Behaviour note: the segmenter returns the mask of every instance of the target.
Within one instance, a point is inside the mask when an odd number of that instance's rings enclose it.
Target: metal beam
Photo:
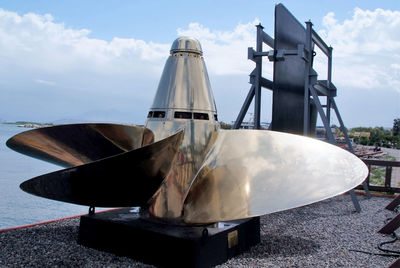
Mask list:
[[[236,120],[233,126],[233,129],[239,129],[247,112],[250,105],[255,94],[255,89],[254,85],[252,85],[245,100]]]
[[[333,98],[330,97],[330,102],[336,114],[336,116],[339,122],[341,129],[342,130],[346,140],[346,142],[349,148],[350,152],[354,153],[354,149],[350,141],[346,127],[345,127],[342,119],[335,102]]]
[[[329,49],[328,56],[328,62],[327,79],[328,79],[327,84],[329,88],[331,87],[332,83],[332,54],[333,48],[331,47],[327,48]],[[335,92],[335,97],[336,95],[336,91]],[[329,96],[332,97],[334,96]],[[336,90],[336,88],[334,89]]]
[[[361,208],[355,193],[355,190],[353,189],[349,191],[350,193],[351,198],[356,211],[356,212],[360,213],[358,212],[361,212]]]
[[[330,125],[331,115],[331,104],[330,97],[327,97],[326,112],[328,123],[328,125]]]
[[[336,114],[336,116],[338,120],[342,130],[345,137],[345,139],[350,151],[354,154],[355,152],[353,147],[350,141],[346,127],[345,127],[342,119],[333,97],[330,97],[330,102]],[[371,195],[366,182],[364,181],[362,184],[363,187],[366,193],[366,195],[368,199],[371,198]]]
[[[270,80],[263,77],[261,77],[261,85],[263,88],[267,88],[268,89],[273,90],[273,82]],[[253,73],[250,76],[250,84],[254,85],[255,83],[255,75],[252,75]]]
[[[305,67],[304,78],[304,96],[303,127],[303,133],[304,137],[309,135],[310,123],[310,95],[309,97],[310,77],[309,77],[311,66],[311,59],[312,55],[311,51],[312,33],[311,35],[312,28],[312,24],[310,21],[306,22],[306,35],[305,50],[308,51],[307,56]]]
[[[261,118],[260,120],[261,114],[261,88],[262,66],[262,57],[258,57],[256,58],[255,79],[255,85],[254,83],[255,91],[254,113],[254,129],[259,129],[261,128],[260,124]],[[263,29],[263,28],[260,23],[257,27],[256,53],[257,52],[262,52],[262,47],[263,41],[262,37]]]
[[[324,125],[328,139],[332,144],[336,144],[336,141],[334,137],[330,127],[326,116],[324,112],[320,101],[317,94],[316,90],[311,86],[309,88],[312,95],[313,99]]]
[[[274,48],[274,39],[266,33],[263,30],[262,34],[262,38],[263,42],[272,48]]]
[[[317,33],[313,30],[312,31],[312,40],[321,50],[325,55],[329,57],[329,47],[327,45]]]
[[[268,89],[273,90],[273,82],[271,80],[261,77],[261,86]]]
[[[337,95],[337,91],[336,87],[332,83],[327,80],[319,80],[313,85],[319,96],[327,96],[334,97]]]

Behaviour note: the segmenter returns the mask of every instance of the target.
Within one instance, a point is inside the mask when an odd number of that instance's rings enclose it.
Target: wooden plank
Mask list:
[[[388,210],[394,211],[397,206],[400,205],[400,195],[399,195],[389,203],[385,208]]]
[[[400,161],[388,161],[384,160],[366,159],[362,159],[362,161],[368,165],[385,166],[400,167]]]
[[[390,166],[386,166],[385,179],[385,186],[387,187],[391,187],[391,183],[392,171],[392,167]]]
[[[388,268],[396,268],[400,267],[400,259],[398,259],[392,263]]]
[[[400,193],[400,188],[396,187],[386,187],[382,186],[368,185],[369,190],[372,191],[383,192]],[[363,190],[363,187],[360,185],[354,189]]]
[[[400,227],[400,214],[396,216],[381,228],[378,232],[384,234],[392,234],[396,229]]]

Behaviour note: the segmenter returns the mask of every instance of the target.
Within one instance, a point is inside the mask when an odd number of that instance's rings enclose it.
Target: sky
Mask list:
[[[247,47],[255,47],[255,25],[261,22],[266,33],[273,36],[275,1],[242,1],[238,0],[204,1],[106,1],[98,0],[78,1],[72,0],[0,1],[0,122],[21,120],[58,123],[84,121],[144,124],[148,110],[152,102],[172,42],[179,36],[193,36],[201,42],[220,120],[229,123],[235,119],[250,88],[248,76],[255,66],[247,57]],[[282,2],[301,23],[311,20],[314,28],[325,41],[333,47],[333,82],[338,89],[336,101],[346,127],[369,126],[393,127],[393,119],[400,117],[400,4],[399,0],[379,1],[339,1],[310,0]],[[262,121],[270,122],[272,108],[271,91],[263,89]],[[326,79],[326,59],[318,50],[314,65],[319,74],[319,79]],[[263,76],[272,80],[272,63],[264,60]],[[337,124],[337,120],[333,115],[332,122]],[[264,45],[264,50],[271,49]]]

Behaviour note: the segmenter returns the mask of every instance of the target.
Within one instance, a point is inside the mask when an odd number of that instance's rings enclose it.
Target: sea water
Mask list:
[[[0,124],[0,229],[18,226],[28,224],[85,213],[88,211],[88,207],[70,204],[42,198],[28,194],[20,189],[19,185],[26,180],[43,174],[62,169],[62,167],[58,166],[17,153],[7,147],[5,143],[12,136],[28,129],[9,124]]]

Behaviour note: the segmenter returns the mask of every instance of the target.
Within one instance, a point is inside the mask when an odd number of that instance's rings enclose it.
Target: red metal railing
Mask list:
[[[366,180],[369,190],[373,191],[384,192],[400,193],[400,187],[394,186],[392,186],[392,179],[393,167],[399,167],[400,169],[400,161],[389,161],[381,160],[363,159],[364,163],[368,166],[369,172],[368,176]],[[384,186],[372,185],[370,184],[371,166],[384,166],[385,168]],[[359,186],[355,189],[363,189],[362,186]],[[399,181],[400,183],[400,177],[399,179],[398,177]]]

